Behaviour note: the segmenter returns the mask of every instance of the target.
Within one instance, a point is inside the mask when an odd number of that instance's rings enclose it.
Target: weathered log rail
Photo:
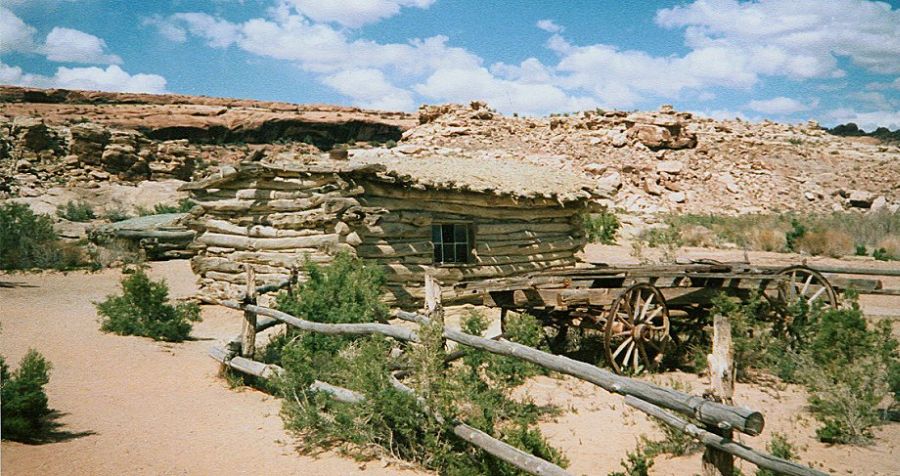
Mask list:
[[[783,474],[807,476],[825,476],[819,471],[762,453],[732,440],[730,434],[733,429],[752,436],[760,434],[764,426],[763,414],[755,410],[717,402],[616,374],[589,364],[561,356],[551,354],[498,337],[491,339],[444,327],[443,334],[444,339],[472,348],[521,359],[546,368],[590,382],[610,392],[624,395],[628,405],[686,433],[710,448],[745,459],[757,465]],[[412,343],[421,342],[418,333],[408,328],[382,323],[332,324],[308,321],[274,309],[256,305],[254,295],[259,289],[249,284],[245,302],[217,301],[222,306],[243,311],[245,316],[244,334],[255,334],[280,322],[302,330],[332,335],[368,335],[377,334]],[[523,452],[462,423],[455,422],[454,433],[462,439],[531,474],[540,475],[568,475],[562,468]],[[284,371],[280,367],[251,360],[254,348],[246,346],[250,339],[242,334],[239,356],[233,351],[217,348],[210,351],[211,357],[232,369],[262,378],[270,378]],[[360,403],[366,396],[323,382],[315,382],[310,390],[325,392],[348,403]],[[440,312],[440,290],[430,276],[426,283],[427,310]],[[392,317],[424,325],[432,322],[429,316],[398,310]],[[679,413],[727,436],[716,435],[668,412]]]

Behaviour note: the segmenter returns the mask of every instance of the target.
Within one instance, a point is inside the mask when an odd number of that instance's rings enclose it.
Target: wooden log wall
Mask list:
[[[422,190],[371,181],[360,181],[365,193],[357,199],[368,209],[384,209],[378,220],[365,220],[357,232],[362,242],[357,248],[358,255],[382,264],[389,284],[399,304],[420,302],[424,297],[423,283],[426,272],[433,267],[432,224],[469,223],[474,231],[474,245],[471,263],[464,265],[442,265],[430,271],[437,280],[449,285],[468,280],[515,276],[551,268],[571,266],[577,263],[575,254],[583,248],[586,242],[581,223],[582,203],[564,207],[555,201],[541,198],[520,200],[486,193],[434,190]],[[445,301],[453,301],[456,296],[444,296]]]
[[[199,275],[204,294],[213,299],[238,299],[245,288],[244,264],[254,267],[257,286],[286,280],[292,268],[302,265],[305,256],[318,263],[327,263],[336,252],[344,250],[380,265],[385,272],[390,292],[388,299],[398,305],[418,305],[424,297],[423,281],[426,271],[434,267],[431,224],[458,223],[470,224],[475,235],[471,263],[438,266],[433,273],[435,278],[449,285],[463,281],[514,276],[552,268],[572,266],[586,241],[581,220],[585,203],[563,205],[553,200],[541,198],[519,200],[485,193],[439,190],[425,190],[339,174],[274,171],[268,170],[235,179],[204,190],[195,190],[192,197],[201,208],[188,223],[198,234],[195,245],[200,251],[192,261],[194,272]],[[445,300],[454,301],[454,296],[445,296]]]
[[[354,251],[346,239],[351,227],[341,220],[352,220],[364,215],[356,198],[363,190],[351,181],[334,174],[265,171],[256,176],[240,177],[212,188],[192,191],[194,200],[201,208],[199,213],[193,214],[187,224],[199,233],[194,246],[200,251],[192,261],[192,269],[199,277],[203,294],[214,299],[239,299],[246,288],[245,264],[253,268],[256,286],[281,282],[290,277],[292,269],[302,266],[306,258],[317,263],[329,263],[337,250]]]

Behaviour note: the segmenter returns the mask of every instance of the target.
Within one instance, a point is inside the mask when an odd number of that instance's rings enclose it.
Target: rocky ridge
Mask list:
[[[848,138],[832,136],[812,121],[806,124],[752,123],[740,120],[715,120],[675,111],[668,105],[655,112],[592,111],[541,118],[504,117],[480,101],[467,105],[422,106],[419,115],[419,125],[404,132],[401,147],[413,153],[427,154],[432,147],[490,151],[528,161],[581,170],[593,176],[602,186],[620,189],[612,205],[633,215],[651,216],[666,211],[697,213],[829,212],[834,210],[896,208],[900,205],[900,147],[896,144],[882,144],[873,138]]]

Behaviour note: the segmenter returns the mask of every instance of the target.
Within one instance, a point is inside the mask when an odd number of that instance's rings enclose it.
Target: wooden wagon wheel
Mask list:
[[[656,368],[662,360],[670,340],[669,312],[664,297],[658,288],[646,283],[639,283],[627,289],[613,302],[607,317],[604,345],[608,361],[617,373],[621,373],[630,368],[635,373]]]
[[[776,273],[783,278],[778,284],[777,299],[779,304],[787,308],[803,301],[807,306],[821,305],[836,308],[838,304],[836,292],[826,278],[818,272],[805,266],[798,265],[785,268]]]

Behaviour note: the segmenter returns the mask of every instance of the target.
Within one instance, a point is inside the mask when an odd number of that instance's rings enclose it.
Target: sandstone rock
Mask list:
[[[618,131],[610,131],[607,136],[610,140],[610,144],[614,147],[620,148],[626,146],[628,142],[628,138],[626,134],[622,132]]]
[[[671,140],[671,135],[667,128],[649,124],[636,124],[626,131],[627,137],[630,139],[636,140],[651,149],[661,148]]]
[[[91,165],[99,165],[102,161],[102,157],[103,151],[108,142],[111,135],[109,130],[98,124],[90,123],[83,123],[71,127],[70,130],[72,138],[70,144],[70,153],[79,157],[80,162]]]
[[[651,195],[658,196],[663,193],[663,189],[657,185],[656,181],[650,177],[646,177],[643,181],[642,187],[645,192]]]
[[[879,196],[871,202],[870,211],[876,211],[881,210],[887,206],[887,199],[883,196]]]
[[[686,199],[685,193],[681,192],[673,192],[668,195],[669,200],[675,203],[684,203]]]
[[[621,175],[617,172],[613,172],[600,178],[597,183],[598,188],[614,191],[619,190],[622,186],[622,182]]]
[[[861,190],[855,190],[850,192],[848,200],[851,206],[858,208],[870,208],[875,198],[874,194],[870,192]]]
[[[676,175],[681,173],[684,167],[684,163],[680,161],[674,160],[663,160],[656,165],[656,170],[659,172],[664,172],[669,174]]]
[[[604,173],[609,167],[608,165],[594,162],[583,166],[584,171],[594,175],[600,175]]]

